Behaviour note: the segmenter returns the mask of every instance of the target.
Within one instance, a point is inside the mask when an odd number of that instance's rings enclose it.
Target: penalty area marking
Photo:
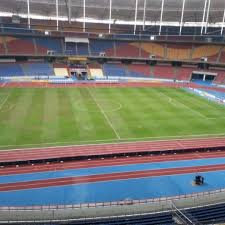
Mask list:
[[[0,110],[1,112],[2,108],[8,99],[10,94],[9,93],[1,103],[0,106]]]
[[[3,107],[5,108],[0,109],[0,113],[3,113],[11,111],[16,105],[17,104],[6,104],[6,106]],[[5,104],[4,104],[4,105],[5,105]]]
[[[101,106],[97,101],[89,88],[87,88],[88,91],[91,97],[98,107],[108,123],[114,132],[117,138],[120,139],[122,138],[120,136],[114,127],[112,123]]]
[[[202,117],[206,119],[208,119],[208,117],[207,117],[198,111],[193,109],[185,104],[175,99],[170,97],[171,99],[171,101],[168,102],[172,102],[172,99],[174,101],[186,108],[190,111],[195,112],[193,113],[197,114]],[[167,96],[162,92],[159,91],[163,96],[167,97],[169,96]]]

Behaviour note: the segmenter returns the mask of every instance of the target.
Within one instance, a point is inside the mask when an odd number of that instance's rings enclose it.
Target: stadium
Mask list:
[[[0,224],[22,224],[57,225],[65,224],[108,225],[128,225],[225,224],[225,27],[225,0],[15,0],[0,0]]]

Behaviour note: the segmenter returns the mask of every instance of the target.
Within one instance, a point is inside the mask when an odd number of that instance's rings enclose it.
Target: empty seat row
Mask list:
[[[15,63],[1,63],[0,66],[0,77],[17,76],[50,76],[54,75],[53,65],[46,63],[25,63],[21,64]]]

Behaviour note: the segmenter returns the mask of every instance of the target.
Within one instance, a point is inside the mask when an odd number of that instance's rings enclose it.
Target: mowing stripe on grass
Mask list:
[[[121,139],[120,136],[116,130],[108,117],[101,106],[97,101],[89,88],[87,88],[88,91],[91,97],[96,104],[103,115],[108,123],[110,127],[111,127],[118,139]]]
[[[0,105],[10,92],[10,95],[7,101],[2,107],[2,112],[13,104],[14,105],[8,113],[0,113],[0,149],[39,147],[63,145],[75,145],[96,143],[114,143],[130,141],[169,139],[178,138],[219,136],[225,133],[225,109],[224,107],[217,111],[218,107],[208,107],[206,103],[207,100],[198,98],[197,102],[195,101],[197,97],[179,89],[133,88],[124,89],[124,88],[89,88],[89,92],[86,86],[85,88],[53,89],[48,89],[48,99],[44,98],[46,90],[40,89],[0,89]],[[108,109],[111,109],[115,103],[121,103],[122,107],[119,111],[109,112]],[[203,118],[175,100],[177,100],[208,117]],[[57,92],[63,92],[59,100]],[[45,113],[46,120],[42,117]],[[87,111],[79,111],[84,108]],[[161,91],[166,95],[160,94]],[[119,134],[120,140],[116,134]],[[94,109],[94,113],[90,112]],[[51,117],[48,121],[47,117]]]

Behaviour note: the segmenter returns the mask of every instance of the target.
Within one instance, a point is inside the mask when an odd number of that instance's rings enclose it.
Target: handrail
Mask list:
[[[225,188],[221,188],[223,189],[212,190],[214,191],[198,192],[194,193],[175,196],[156,198],[147,199],[141,200],[126,200],[109,202],[89,203],[74,204],[68,205],[52,205],[32,206],[2,206],[0,207],[0,211],[37,211],[56,210],[75,209],[94,208],[103,207],[120,206],[139,205],[143,204],[158,203],[167,203],[172,201],[185,199],[192,198],[197,198],[205,196],[209,196],[220,193],[225,193]]]

